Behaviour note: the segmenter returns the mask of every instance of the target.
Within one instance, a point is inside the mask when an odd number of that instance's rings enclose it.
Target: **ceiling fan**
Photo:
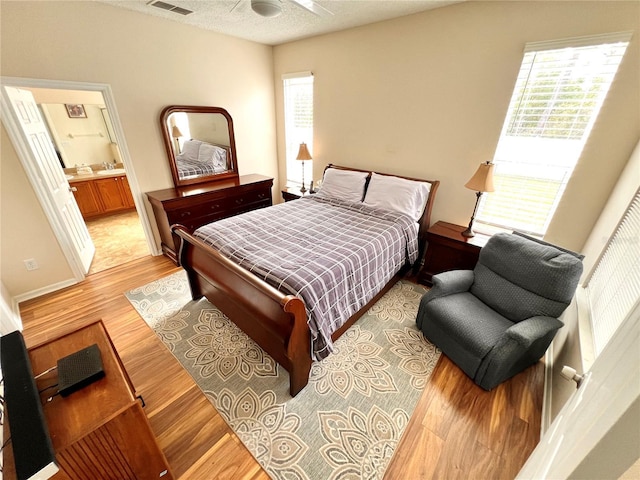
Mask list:
[[[259,15],[265,17],[276,17],[282,13],[283,3],[284,1],[288,1],[302,8],[315,15],[322,16],[329,16],[334,14],[313,0],[249,0],[253,11]],[[239,0],[230,11],[233,11],[243,2],[248,0]]]

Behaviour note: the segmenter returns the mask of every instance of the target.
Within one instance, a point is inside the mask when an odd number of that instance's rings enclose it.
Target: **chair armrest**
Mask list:
[[[545,316],[535,316],[517,323],[506,330],[504,338],[495,346],[497,347],[504,342],[509,341],[515,342],[523,348],[528,348],[538,339],[552,332],[554,333],[565,324],[556,318]]]
[[[471,270],[455,270],[453,271],[443,272],[432,277],[433,286],[425,295],[429,300],[459,293],[468,292],[474,280],[474,272]]]
[[[422,328],[423,323],[426,317],[425,313],[429,307],[428,305],[432,300],[460,293],[467,292],[473,282],[474,274],[473,270],[457,270],[455,271],[443,272],[432,277],[433,284],[432,288],[423,295],[420,301],[416,321],[418,328]]]
[[[556,318],[544,316],[535,316],[517,323],[510,327],[483,360],[473,380],[484,389],[489,390],[538,361],[544,354],[559,328],[563,326],[562,322]]]

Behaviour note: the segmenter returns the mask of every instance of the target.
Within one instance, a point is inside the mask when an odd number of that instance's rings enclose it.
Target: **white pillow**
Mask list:
[[[427,182],[422,182],[373,173],[367,189],[364,204],[374,207],[395,211],[408,215],[416,222],[419,220],[423,213],[430,190],[431,184]]]
[[[323,196],[336,198],[345,201],[354,203],[361,202],[363,197],[365,182],[370,173],[350,170],[344,170],[333,168],[329,168],[325,171],[322,184],[317,194]]]
[[[198,160],[200,147],[203,142],[198,140],[188,140],[183,143],[182,151],[180,154],[183,158],[194,161]]]
[[[227,151],[222,148],[218,147],[214,154],[213,159],[213,163],[215,168],[219,168],[225,170],[227,169]]]
[[[200,146],[198,157],[198,162],[205,163],[209,165],[213,165],[215,160],[217,151],[222,149],[219,147],[203,142]]]

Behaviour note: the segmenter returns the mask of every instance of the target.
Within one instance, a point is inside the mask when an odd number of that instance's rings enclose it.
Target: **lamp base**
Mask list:
[[[472,229],[470,225],[467,229],[462,232],[461,231],[461,235],[467,238],[471,238],[475,236],[475,232]]]
[[[307,190],[305,186],[304,173],[304,161],[301,162],[302,166],[302,185],[300,189],[300,192],[304,194]]]
[[[475,237],[475,233],[473,230],[473,226],[478,207],[479,202],[483,192],[476,192],[476,201],[472,216],[471,216],[469,224],[467,229],[462,232],[461,235],[467,238]]]

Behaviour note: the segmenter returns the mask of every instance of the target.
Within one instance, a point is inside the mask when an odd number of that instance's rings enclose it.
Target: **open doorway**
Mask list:
[[[154,252],[156,247],[128,153],[112,94],[108,85],[3,77],[3,91],[15,86],[31,96],[33,104],[40,111],[41,123],[46,123],[52,160],[51,165],[65,186],[62,190],[73,191],[72,202],[80,220],[81,229],[95,231],[96,256],[91,265],[81,260],[71,244],[77,230],[65,228],[66,214],[59,214],[49,200],[51,193],[34,172],[33,164],[35,160],[25,145],[31,143],[15,133],[19,129],[25,130],[13,118],[7,118],[8,131],[33,188],[47,216],[77,281],[82,280],[85,276]],[[132,249],[132,243],[127,241],[135,237],[137,246]],[[92,203],[98,210],[85,208]],[[91,143],[100,145],[98,149],[92,148]],[[3,97],[3,111],[7,107]],[[89,196],[79,195],[89,192]]]
[[[95,247],[95,254],[87,275],[93,274],[149,254],[143,229],[135,207],[121,153],[102,93],[60,89],[26,88],[33,94],[47,126],[58,157]]]

